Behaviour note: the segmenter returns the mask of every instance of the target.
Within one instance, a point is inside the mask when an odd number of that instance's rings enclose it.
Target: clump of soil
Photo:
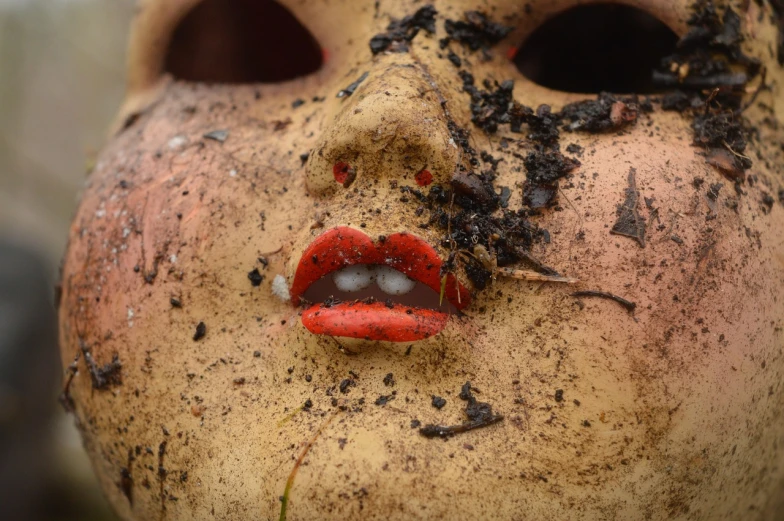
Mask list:
[[[399,20],[392,20],[388,26],[386,32],[377,34],[371,39],[369,44],[371,51],[374,55],[388,50],[395,52],[404,52],[408,51],[408,43],[414,39],[421,29],[431,34],[435,33],[435,16],[437,13],[436,9],[431,5],[426,5],[417,10],[414,14],[405,17]]]
[[[523,262],[543,274],[558,275],[555,271],[544,266],[529,254],[534,242],[545,240],[549,235],[528,220],[537,210],[552,204],[558,190],[557,181],[581,164],[576,160],[563,156],[559,149],[559,132],[560,115],[552,112],[549,106],[541,105],[535,111],[513,100],[514,81],[510,80],[499,83],[488,80],[483,82],[484,89],[476,87],[473,75],[462,69],[459,74],[463,82],[463,88],[471,97],[472,122],[488,133],[496,133],[502,125],[508,124],[512,132],[521,133],[526,124],[529,138],[537,147],[523,161],[526,171],[524,198],[527,207],[512,211],[506,208],[512,191],[507,187],[494,187],[495,171],[500,161],[485,152],[479,155],[469,142],[470,133],[450,119],[448,126],[454,142],[464,153],[464,163],[458,166],[449,187],[433,186],[425,200],[430,204],[431,216],[426,226],[435,224],[448,232],[442,244],[450,250],[450,255],[442,267],[444,274],[455,270],[459,262],[476,289],[482,290],[493,280],[495,268]],[[491,167],[479,172],[480,158]],[[410,193],[417,192],[406,187],[402,189]]]
[[[510,192],[509,188],[494,186],[496,163],[482,172],[480,168],[480,155],[469,143],[470,132],[449,119],[448,124],[453,141],[463,151],[463,161],[457,168],[448,187],[432,186],[427,196],[416,190],[404,189],[417,196],[418,203],[427,202],[431,211],[430,220],[421,226],[437,225],[448,232],[441,243],[451,252],[441,268],[444,273],[454,271],[460,263],[476,289],[483,289],[492,281],[498,268],[521,262],[544,274],[558,275],[529,255],[534,242],[549,240],[549,234],[529,221],[542,209],[553,205],[558,193],[558,181],[580,165],[579,161],[562,155],[559,142],[561,132],[605,133],[619,130],[636,123],[641,114],[654,110],[650,99],[601,93],[596,98],[571,103],[555,114],[547,104],[531,109],[514,100],[514,82],[486,79],[479,85],[469,70],[469,61],[446,57],[456,66],[465,91],[470,97],[470,109],[473,124],[489,134],[499,133],[506,124],[512,133],[525,133],[533,149],[524,156],[517,155],[527,176],[523,187],[523,207],[515,212],[506,208]],[[741,91],[749,79],[759,72],[759,62],[742,54],[739,17],[728,7],[720,17],[711,1],[700,0],[689,23],[693,27],[679,44],[676,52],[664,60],[662,69],[656,72],[661,84],[670,81],[675,73],[679,89],[661,98],[663,109],[694,112],[694,143],[707,150],[706,159],[735,180],[752,164],[743,154],[748,133],[739,112]],[[445,26],[449,36],[440,42],[443,49],[453,40],[472,51],[488,49],[508,34],[508,28],[492,22],[483,13],[469,12],[462,21],[447,20]],[[638,211],[639,198],[633,171],[612,232],[634,238],[642,247],[645,243],[645,223]],[[722,86],[720,90],[704,91],[705,86],[716,83]],[[743,72],[732,72],[738,65]]]
[[[512,132],[518,133],[522,132],[522,124],[528,124],[530,131],[528,138],[548,146],[556,146],[559,136],[558,125],[560,115],[552,113],[549,105],[542,105],[535,111],[513,100],[514,80],[507,80],[499,84],[488,79],[483,82],[484,90],[476,88],[474,76],[463,69],[459,74],[463,82],[463,91],[469,94],[471,98],[470,108],[472,115],[472,122],[481,129],[491,134],[497,132],[500,125],[509,124]]]
[[[559,136],[558,124],[562,124],[565,130],[597,133],[615,130],[636,122],[639,112],[652,110],[650,103],[641,104],[636,96],[620,98],[608,93],[601,93],[595,100],[586,100],[567,104],[560,113],[553,113],[548,105],[542,105],[535,111],[515,101],[513,96],[514,80],[507,80],[499,83],[486,79],[483,83],[485,90],[476,87],[474,76],[463,69],[459,74],[463,82],[463,90],[471,96],[470,106],[473,123],[487,133],[496,133],[500,125],[509,124],[511,131],[517,133],[522,132],[522,125],[527,124],[530,130],[529,139],[550,147],[556,147]]]
[[[673,111],[682,112],[688,109],[694,109],[704,107],[704,102],[698,95],[688,94],[680,90],[675,90],[662,96],[660,101],[662,109],[668,111]]]
[[[441,244],[451,252],[441,268],[444,273],[456,271],[458,262],[463,264],[466,274],[476,289],[484,289],[492,279],[492,267],[488,266],[476,255],[478,246],[493,255],[497,266],[507,266],[524,260],[535,269],[549,273],[555,273],[542,266],[531,257],[529,253],[533,243],[544,238],[545,232],[529,221],[530,211],[526,209],[510,210],[500,208],[500,215],[474,203],[467,195],[459,199],[452,190],[439,186],[433,186],[427,198],[432,213],[427,225],[435,225],[448,232]],[[452,205],[452,201],[460,203],[466,207]]]
[[[608,93],[602,93],[594,100],[586,100],[567,104],[558,115],[559,119],[563,122],[564,128],[573,131],[584,131],[592,133],[599,133],[619,129],[636,121],[640,111],[639,102],[636,96],[624,98],[618,98]]]
[[[442,49],[446,47],[451,40],[457,41],[472,51],[482,50],[487,51],[490,47],[504,38],[511,32],[512,28],[491,21],[485,14],[478,11],[466,11],[462,20],[457,21],[446,19],[444,26],[448,36],[440,41]]]
[[[740,16],[728,6],[720,16],[712,0],[700,0],[694,4],[694,12],[687,22],[691,29],[678,42],[675,53],[662,60],[662,68],[654,73],[654,82],[663,87],[674,87],[681,86],[692,89],[709,89],[717,87],[728,87],[740,89],[752,78],[757,75],[760,69],[760,61],[743,54],[740,45],[742,41]],[[732,65],[739,65],[746,70],[740,72],[734,72]]]
[[[386,405],[391,401],[395,399],[395,393],[388,395],[381,395],[374,401],[375,405],[382,406]]]
[[[528,154],[524,160],[524,164],[527,171],[527,181],[524,186],[523,197],[524,203],[530,208],[534,209],[547,207],[553,202],[558,190],[557,181],[579,166],[580,162],[574,159],[566,157],[558,151],[547,151],[542,148]]]
[[[499,196],[495,193],[493,183],[493,178],[491,174],[477,174],[459,169],[452,177],[451,184],[455,197],[455,201],[462,207],[471,210],[475,210],[489,213],[495,210],[499,205]]]
[[[701,0],[694,5],[695,12],[687,22],[692,28],[678,43],[676,52],[663,60],[661,69],[654,72],[654,81],[662,86],[675,87],[679,89],[664,96],[661,101],[662,109],[693,113],[694,144],[707,150],[706,161],[737,182],[743,182],[745,170],[751,167],[752,161],[743,155],[750,130],[742,116],[742,98],[746,92],[746,85],[761,72],[760,61],[743,54],[740,45],[743,41],[740,16],[728,5],[721,16],[712,0]]]
[[[528,107],[523,106],[518,103],[512,109],[515,114],[521,113],[520,120],[528,125],[529,131],[527,137],[532,141],[539,143],[544,146],[558,149],[560,133],[558,127],[560,119],[559,114],[552,113],[549,105],[540,105],[535,112]],[[519,132],[520,130],[515,128],[516,120],[513,120],[511,127],[512,132]]]
[[[120,385],[122,382],[121,373],[122,365],[117,354],[113,355],[111,362],[100,366],[95,362],[91,352],[88,350],[83,350],[84,359],[88,367],[89,373],[91,377],[92,387],[97,390],[102,390],[113,385]]]
[[[350,390],[351,387],[356,386],[356,384],[355,380],[349,378],[345,378],[347,379],[342,380],[339,385],[339,389],[342,394],[347,394]]]
[[[730,109],[699,93],[688,94],[682,91],[676,91],[663,97],[661,101],[663,110],[693,113],[693,144],[706,150],[706,161],[736,182],[742,182],[745,176],[744,172],[752,166],[753,162],[744,152],[747,146],[747,140],[751,131],[742,115],[742,108]],[[733,98],[725,98],[734,104]]]
[[[477,401],[472,392],[471,382],[467,382],[462,386],[459,398],[467,402],[465,411],[468,421],[461,424],[450,426],[446,426],[429,424],[419,429],[420,434],[428,438],[440,437],[443,438],[449,437],[478,428],[489,426],[502,420],[503,416],[494,413],[491,406],[487,403]]]
[[[193,339],[194,341],[198,341],[202,339],[206,336],[206,324],[202,321],[200,321],[197,325],[194,332]]]
[[[742,179],[744,170],[749,169],[752,165],[751,159],[746,156],[742,155],[746,148],[748,131],[741,116],[729,111],[718,110],[695,115],[692,127],[694,134],[694,144],[708,150],[707,161],[732,178]],[[725,160],[720,164],[712,162],[719,157]]]
[[[495,85],[495,91],[489,80],[485,80],[484,85],[487,90],[481,90],[474,86],[474,77],[468,73],[461,74],[464,83],[463,90],[471,95],[471,105],[472,121],[475,125],[492,134],[498,130],[498,125],[512,123],[513,115],[510,111],[514,104],[513,97],[514,81],[507,80],[500,84]],[[515,121],[516,127],[519,131],[519,122]]]
[[[621,101],[608,94],[601,94],[597,100],[590,100],[569,105],[560,113],[553,113],[548,105],[541,105],[535,111],[513,100],[514,81],[509,80],[493,85],[488,79],[484,83],[485,90],[477,88],[474,83],[474,77],[466,71],[460,71],[464,89],[471,97],[472,122],[487,133],[495,133],[501,124],[509,124],[511,132],[520,133],[524,124],[529,128],[528,138],[537,144],[537,150],[528,154],[524,161],[527,177],[524,189],[524,203],[531,209],[543,208],[552,204],[558,191],[557,181],[580,165],[579,161],[565,157],[560,151],[559,141],[560,133],[558,126],[562,120],[571,121],[570,130],[602,131],[620,127],[636,120],[637,104],[630,99]]]
[[[252,286],[256,287],[260,286],[264,279],[264,277],[257,268],[255,268],[247,274]]]

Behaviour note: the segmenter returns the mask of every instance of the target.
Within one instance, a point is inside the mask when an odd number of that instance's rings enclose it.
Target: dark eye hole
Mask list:
[[[596,93],[604,91],[620,93],[648,93],[657,92],[652,80],[652,70],[659,66],[661,59],[674,51],[678,36],[662,22],[642,10],[629,6],[609,4],[592,4],[572,8],[547,21],[534,31],[515,54],[514,62],[520,72],[535,83],[555,90],[584,93]]]
[[[285,81],[313,73],[321,67],[323,59],[320,47],[308,30],[284,7],[272,0],[204,0],[188,13],[174,32],[166,60],[166,70],[178,79],[203,82],[242,83],[264,82],[269,83]]]

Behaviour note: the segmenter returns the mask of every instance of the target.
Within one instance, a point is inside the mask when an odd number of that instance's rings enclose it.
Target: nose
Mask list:
[[[423,186],[431,183],[442,183],[450,180],[459,159],[458,148],[450,133],[449,119],[442,96],[424,68],[401,55],[383,57],[368,67],[367,76],[351,95],[339,100],[340,106],[310,156],[306,168],[309,191],[323,193],[343,189],[354,183],[358,185],[370,185],[390,180]]]

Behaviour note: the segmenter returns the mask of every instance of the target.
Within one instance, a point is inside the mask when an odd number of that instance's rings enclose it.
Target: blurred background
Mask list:
[[[102,497],[72,421],[57,402],[63,374],[57,353],[53,290],[70,223],[87,170],[105,138],[107,128],[121,100],[124,80],[124,55],[129,23],[134,9],[134,0],[0,0],[0,521],[116,520]]]

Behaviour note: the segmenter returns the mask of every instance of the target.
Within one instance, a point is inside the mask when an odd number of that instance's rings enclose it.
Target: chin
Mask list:
[[[784,300],[784,186],[781,173],[780,80],[772,7],[654,1],[624,2],[672,32],[673,46],[655,62],[654,84],[628,82],[630,94],[580,94],[557,88],[510,53],[573,5],[569,1],[533,2],[530,13],[507,1],[386,4],[285,2],[268,13],[285,16],[321,47],[312,70],[266,81],[228,59],[209,65],[210,47],[196,36],[222,30],[215,20],[234,9],[194,0],[174,4],[150,0],[141,4],[130,45],[129,92],[113,132],[86,184],[61,271],[60,340],[66,382],[61,400],[74,417],[106,495],[123,520],[244,519],[780,519],[784,492]],[[223,52],[247,53],[247,44],[225,38]]]

